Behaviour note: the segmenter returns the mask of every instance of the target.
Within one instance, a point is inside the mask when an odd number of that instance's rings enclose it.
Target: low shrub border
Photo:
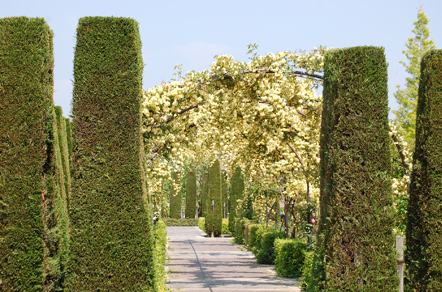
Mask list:
[[[262,229],[257,231],[257,241],[260,241],[259,250],[255,253],[257,260],[258,264],[266,264],[270,265],[274,264],[275,260],[275,249],[274,244],[276,239],[280,239],[284,238],[284,233],[277,230],[271,229]]]
[[[284,239],[276,238],[274,243],[275,253],[275,268],[278,274],[283,277],[291,278],[295,278],[300,277],[303,272],[304,262],[306,250],[306,243],[301,240],[297,239]]]
[[[198,219],[188,219],[166,218],[161,219],[163,220],[166,226],[198,226]]]
[[[247,248],[253,252],[255,254],[259,251],[261,242],[257,233],[258,233],[260,229],[264,229],[264,226],[260,224],[252,224],[248,226],[248,233]]]
[[[155,283],[157,283],[157,287],[158,291],[166,291],[166,287],[165,285],[166,281],[165,272],[166,259],[167,247],[166,249],[167,243],[167,239],[166,222],[159,220],[155,225],[153,229],[154,233],[155,241],[155,247],[154,251],[155,261],[155,266],[157,273],[155,274],[156,280],[155,278]]]
[[[201,230],[205,232],[205,217],[202,217],[198,218],[198,226]]]
[[[231,231],[229,229],[229,219],[227,218],[223,218],[222,221],[222,234],[231,234]]]
[[[228,227],[229,227],[229,223],[228,218],[223,218],[222,221],[222,234],[230,234],[230,231]],[[203,231],[207,233],[207,232],[205,229],[205,217],[201,217],[198,219],[196,219],[198,227]]]
[[[249,222],[250,221],[246,218],[235,218],[235,230],[234,234],[235,240],[236,243],[241,244],[247,245],[246,238],[248,238],[248,229],[246,233],[246,227],[248,226]]]
[[[313,262],[315,254],[315,252],[313,251],[306,251],[305,254],[304,259],[304,263],[302,269],[302,279],[301,286],[303,287],[303,291],[312,291],[312,280],[311,282],[312,276]]]

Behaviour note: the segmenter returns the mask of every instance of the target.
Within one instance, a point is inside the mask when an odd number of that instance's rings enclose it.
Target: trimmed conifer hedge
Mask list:
[[[154,227],[155,247],[156,266],[155,270],[157,271],[156,280],[158,291],[167,291],[166,282],[166,277],[165,270],[167,255],[167,238],[166,223],[161,220],[159,220]]]
[[[178,192],[173,184],[171,184],[171,186],[169,195],[170,211],[170,215],[169,213],[170,218],[180,219],[181,217],[181,192],[182,191]],[[173,172],[172,175],[173,182],[176,184],[179,184],[178,178],[178,174],[175,172]]]
[[[280,239],[284,238],[284,233],[278,230],[276,230],[271,228],[267,228],[262,231],[262,233],[258,232],[257,235],[259,236],[258,240],[260,241],[259,250],[255,253],[258,264],[274,264],[275,258],[276,257],[274,243],[276,239]]]
[[[72,122],[69,118],[65,118],[66,132],[67,141],[69,158],[69,163],[71,164],[72,162],[73,152],[73,148],[72,129]]]
[[[66,194],[65,200],[70,197],[71,185],[70,166],[69,151],[68,138],[66,120],[63,116],[63,112],[61,106],[56,106],[55,109],[57,129],[59,148],[61,158],[63,173],[65,190]]]
[[[204,172],[202,176],[201,185],[201,194],[200,201],[201,199],[200,206],[200,217],[205,217],[206,215],[206,207],[208,192],[208,172]]]
[[[390,173],[387,74],[387,66],[383,48],[371,47],[355,47],[351,48],[331,50],[326,54],[324,64],[324,99],[320,146],[321,205],[320,238],[315,275],[316,289],[327,291],[394,291],[398,289],[396,254],[394,246],[395,241],[392,231],[393,221],[392,195]]]
[[[410,198],[408,210],[408,221],[406,233],[407,237],[406,266],[409,271],[411,288],[416,291],[442,291],[442,177],[442,50],[431,50],[422,57],[416,125],[416,139],[410,190]]]
[[[196,173],[193,171],[189,171],[188,174],[187,178],[186,195],[186,202],[185,217],[188,219],[195,219],[196,213]]]
[[[152,216],[148,202],[143,162],[144,157],[141,128],[142,77],[143,63],[141,55],[141,45],[138,24],[135,20],[127,18],[105,17],[84,17],[79,20],[74,62],[73,123],[74,155],[72,170],[72,194],[69,204],[69,211],[71,227],[69,274],[66,291],[156,291],[155,260],[153,250],[155,246],[152,228]]]
[[[243,191],[244,193],[244,183],[243,178],[241,172],[241,168],[237,167],[234,172],[231,179],[230,186],[231,184],[230,192],[229,215],[229,230],[234,233],[236,232],[235,227],[235,222],[239,217],[237,213],[239,204],[238,200],[243,200],[244,198]]]
[[[215,160],[212,165],[209,169],[208,176],[208,188],[206,204],[205,230],[209,235],[213,232],[214,236],[217,237],[221,236],[222,232],[222,182],[220,164],[219,160]],[[214,205],[211,204],[214,203]]]
[[[60,280],[56,260],[59,254],[56,238],[51,237],[58,222],[57,208],[59,201],[59,191],[55,174],[55,164],[54,149],[58,147],[54,139],[54,117],[52,97],[53,93],[53,33],[43,18],[12,17],[0,19],[0,203],[0,291],[50,291],[56,288]]]
[[[223,172],[221,173],[222,185],[222,216],[223,218],[227,218],[228,212],[228,194],[229,190],[228,189],[228,185],[226,175],[227,174]]]
[[[71,190],[70,173],[70,168],[68,162],[68,154],[67,149],[66,134],[64,125],[65,121],[62,111],[60,107],[55,107],[50,115],[53,124],[51,136],[47,143],[52,143],[52,152],[50,160],[53,162],[48,165],[52,176],[46,176],[46,180],[53,183],[48,184],[48,194],[54,194],[46,199],[46,204],[49,208],[45,209],[45,228],[46,238],[44,246],[44,268],[43,272],[45,277],[43,291],[59,291],[63,290],[65,284],[64,282],[67,275],[67,265],[69,258],[69,233],[68,198]]]

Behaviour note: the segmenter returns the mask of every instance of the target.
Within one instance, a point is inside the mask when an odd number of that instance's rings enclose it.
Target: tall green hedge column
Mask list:
[[[186,194],[186,205],[185,214],[186,218],[193,219],[195,218],[196,212],[196,174],[195,172],[190,170],[188,173],[187,181]]]
[[[206,202],[206,210],[205,227],[206,231],[209,235],[213,232],[214,236],[217,237],[221,236],[222,230],[222,179],[221,174],[220,164],[219,160],[216,160],[209,169],[208,176],[208,194]]]
[[[383,48],[371,47],[354,47],[352,48],[331,50],[325,55],[324,72],[324,101],[320,144],[321,208],[319,256],[316,260],[316,273],[317,286],[320,290],[331,291],[396,291],[398,287],[396,256],[394,245],[395,240],[392,233],[393,219],[390,167],[387,76],[387,66]]]
[[[206,205],[208,194],[208,172],[205,171],[202,176],[201,182],[201,186],[200,209],[201,217],[205,217],[207,212],[206,211]]]
[[[231,179],[230,201],[229,208],[229,230],[234,233],[235,227],[235,220],[236,220],[238,216],[237,211],[239,203],[238,200],[243,200],[244,198],[243,192],[244,190],[244,183],[243,178],[241,172],[241,168],[237,167]]]
[[[62,108],[60,106],[56,106],[55,109],[57,128],[60,156],[62,162],[65,190],[66,195],[65,198],[67,198],[70,196],[71,186],[70,165],[69,156],[69,151],[66,120],[63,116]]]
[[[442,54],[442,50],[432,50],[422,57],[416,125],[416,145],[413,162],[414,167],[411,178],[410,193],[410,199],[408,211],[407,238],[406,263],[410,274],[411,286],[418,291],[442,291],[442,178]]]
[[[48,260],[46,249],[44,255],[44,243],[48,243],[47,211],[53,211],[52,201],[54,188],[53,161],[53,130],[54,122],[52,96],[53,92],[53,68],[52,31],[43,18],[12,17],[0,19],[0,291],[42,291],[44,284],[43,272],[44,267],[43,259]]]
[[[174,218],[179,219],[181,218],[181,190],[179,193],[173,184],[171,184],[170,195],[169,194],[170,212],[170,218]],[[175,172],[173,172],[172,175],[173,182],[178,185],[180,183],[178,180],[178,174]]]
[[[142,75],[143,66],[140,37],[137,22],[127,18],[99,17],[87,17],[79,19],[74,65],[73,117],[74,157],[72,176],[72,194],[69,204],[69,210],[71,222],[71,257],[66,291],[152,291],[154,278],[153,241],[151,215],[148,207],[144,173],[142,168],[143,150],[141,127]]]
[[[228,212],[228,194],[229,190],[228,189],[228,185],[226,175],[227,174],[222,172],[221,174],[222,182],[222,214],[223,218],[227,218]]]

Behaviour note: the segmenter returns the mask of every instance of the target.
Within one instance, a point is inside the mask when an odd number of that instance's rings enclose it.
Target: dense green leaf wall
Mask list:
[[[214,236],[217,237],[221,236],[222,230],[222,180],[221,173],[220,164],[219,160],[215,160],[209,169],[208,176],[208,194],[206,204],[206,208],[205,227],[206,233],[210,235],[213,231]],[[212,207],[212,201],[215,204]]]
[[[142,74],[143,66],[140,37],[137,21],[127,18],[101,17],[84,17],[79,20],[74,62],[73,122],[74,156],[72,170],[72,195],[69,202],[69,211],[71,227],[69,274],[66,291],[155,291],[155,258],[153,254],[154,242],[152,228],[152,215],[148,203],[143,165],[143,148],[141,130]]]
[[[331,50],[325,55],[324,72],[324,97],[320,147],[320,174],[321,178],[320,197],[321,208],[320,231],[320,239],[314,273],[317,283],[316,288],[327,291],[394,291],[398,289],[397,264],[392,230],[393,222],[392,195],[390,173],[387,73],[387,66],[383,48],[371,47],[354,47],[352,48]]]
[[[44,287],[53,285],[53,281],[46,276],[50,273],[48,261],[50,256],[44,248],[44,244],[52,244],[48,230],[57,224],[47,215],[54,212],[54,202],[57,198],[54,174],[54,147],[53,132],[54,122],[52,97],[53,91],[53,50],[52,43],[53,33],[43,18],[12,17],[0,19],[0,223],[0,291],[42,291]]]
[[[411,287],[417,291],[442,291],[442,127],[442,50],[431,50],[422,58],[416,126],[416,143],[410,189],[410,199],[408,211],[408,221],[406,233],[407,237],[406,263],[410,276]]]

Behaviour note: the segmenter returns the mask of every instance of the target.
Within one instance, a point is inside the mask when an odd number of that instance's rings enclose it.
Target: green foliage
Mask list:
[[[304,262],[306,251],[307,246],[304,241],[297,239],[283,239],[277,238],[274,243],[275,255],[275,268],[277,272],[280,276],[291,278],[296,278],[301,276],[303,272]]]
[[[255,253],[257,260],[258,264],[274,264],[275,258],[275,250],[274,243],[276,239],[280,239],[284,238],[284,233],[274,229],[273,228],[263,229],[263,232],[257,232],[258,241],[260,241],[259,249],[257,253]]]
[[[72,129],[72,122],[69,118],[65,118],[66,132],[67,141],[68,145],[68,149],[69,159],[70,163],[71,163],[73,155],[73,148]]]
[[[206,172],[204,172],[202,176],[201,187],[201,200],[200,207],[201,217],[205,217],[206,215],[206,208],[208,193],[208,173]]]
[[[313,264],[315,253],[314,251],[306,251],[304,255],[305,256],[304,261],[304,263],[302,269],[302,277],[303,281],[301,283],[301,287],[302,285],[304,291],[314,291],[313,287],[312,286],[312,276]]]
[[[167,248],[167,238],[166,223],[160,220],[159,220],[153,228],[155,240],[155,247],[154,251],[155,261],[155,270],[158,272],[154,275],[156,276],[155,283],[157,283],[157,287],[158,291],[166,291],[166,284],[165,286],[166,280],[165,271]]]
[[[49,236],[58,234],[53,230],[58,224],[59,188],[55,174],[55,150],[58,146],[54,140],[54,118],[52,97],[53,93],[53,52],[52,43],[53,33],[43,18],[12,17],[0,19],[0,199],[0,290],[5,291],[51,291],[58,283],[59,278],[56,270],[52,264],[57,265],[58,249],[58,240]]]
[[[226,177],[226,173],[222,172],[221,174],[222,184],[222,214],[223,218],[227,218],[228,214],[229,202],[228,198],[229,188],[228,183]]]
[[[265,226],[261,224],[252,224],[248,226],[248,238],[247,245],[248,249],[252,251],[255,255],[258,253],[261,247],[260,232],[265,229]]]
[[[416,114],[420,73],[420,66],[423,55],[429,50],[436,48],[432,39],[429,39],[430,32],[427,26],[429,21],[422,9],[419,9],[418,14],[418,20],[414,22],[413,37],[408,39],[405,45],[407,49],[402,52],[406,57],[409,63],[400,62],[406,69],[406,71],[410,76],[406,78],[406,88],[401,88],[397,85],[397,90],[394,95],[399,106],[398,110],[394,110],[393,112],[396,116],[394,122],[400,133],[406,140],[409,145],[414,145],[416,122]]]
[[[205,230],[209,235],[213,232],[214,236],[217,237],[221,236],[222,230],[222,184],[220,164],[219,160],[215,160],[211,167],[209,168],[208,177],[208,194],[206,204],[206,209]]]
[[[137,21],[126,18],[101,17],[86,17],[79,20],[74,62],[73,121],[73,133],[75,154],[72,169],[72,195],[69,202],[71,259],[68,266],[69,274],[66,291],[156,291],[155,246],[151,211],[147,196],[145,176],[142,162],[144,158],[141,130],[142,75],[143,65],[141,54],[141,44]]]
[[[186,189],[186,202],[185,217],[188,219],[194,219],[196,215],[196,195],[197,197],[196,190],[196,173],[193,171],[189,171],[188,173]]]
[[[201,230],[205,232],[205,217],[199,217],[198,220],[198,226]]]
[[[406,263],[409,271],[411,281],[410,286],[417,291],[442,291],[442,208],[442,139],[442,132],[441,128],[442,118],[442,50],[433,50],[425,54],[422,60],[416,126],[416,147],[413,159],[413,169],[411,177],[410,196],[408,211]]]
[[[316,202],[309,201],[309,203],[296,206],[296,212],[298,219],[295,223],[297,238],[301,239],[305,239],[307,243],[307,250],[313,250],[316,244],[316,240],[314,232],[314,223],[312,223],[312,219],[316,220],[313,215],[317,213],[317,206]]]
[[[47,234],[46,238],[49,239],[45,243],[45,253],[48,257],[48,261],[44,261],[45,290],[50,291],[56,291],[64,289],[64,281],[67,274],[66,268],[69,256],[69,245],[68,230],[69,226],[68,207],[69,198],[71,191],[71,185],[70,168],[67,147],[67,141],[65,127],[65,120],[60,106],[55,108],[54,112],[52,113],[53,127],[52,133],[54,133],[53,140],[53,163],[51,167],[54,174],[53,180],[53,186],[48,188],[49,193],[55,194],[51,199],[51,205],[53,209],[48,208],[45,223]],[[46,177],[50,181],[51,177]]]
[[[66,120],[63,116],[63,112],[61,106],[56,106],[55,108],[57,131],[61,157],[64,181],[65,190],[66,194],[64,198],[67,201],[70,196],[71,188],[70,162],[69,155],[69,151],[67,131]]]
[[[247,246],[248,242],[244,240],[247,238],[248,238],[248,230],[246,230],[246,226],[248,226],[249,222],[250,221],[246,218],[236,218],[235,221],[235,230],[233,234],[235,239],[235,242],[239,244],[243,244]],[[231,222],[229,218],[229,225],[230,223]]]
[[[240,221],[238,218],[239,225],[236,227],[238,231],[237,233],[241,233],[242,234],[239,238],[243,240],[243,244],[248,247],[249,243],[249,237],[250,233],[249,228],[253,223],[249,219],[245,218],[242,218]],[[241,241],[240,243],[242,243]]]
[[[250,220],[252,220],[254,219],[253,202],[253,195],[249,193],[247,193],[242,203],[241,215],[240,217],[246,218]]]
[[[222,218],[222,234],[229,234],[231,233],[229,229],[229,219],[227,218]]]
[[[352,48],[331,50],[325,55],[324,72],[324,96],[321,135],[320,166],[321,183],[320,192],[321,216],[319,230],[321,234],[319,239],[318,254],[314,281],[318,284],[317,289],[328,291],[395,291],[398,285],[396,254],[392,229],[394,223],[390,171],[390,164],[388,110],[387,67],[383,48],[369,47],[354,47]]]
[[[170,218],[180,219],[181,217],[181,202],[182,204],[181,192],[177,191],[174,185],[175,184],[179,184],[178,178],[178,174],[175,172],[173,172],[172,175],[173,182],[174,184],[171,184],[170,193],[169,192],[170,212]]]
[[[230,186],[231,184],[230,193],[229,216],[229,229],[237,235],[235,228],[235,223],[238,217],[239,203],[243,200],[244,196],[243,197],[244,189],[244,183],[243,178],[241,172],[241,168],[237,167],[234,172],[231,179]],[[240,231],[238,234],[242,234]]]
[[[161,219],[164,221],[167,226],[198,226],[198,219],[184,219],[166,218]]]

